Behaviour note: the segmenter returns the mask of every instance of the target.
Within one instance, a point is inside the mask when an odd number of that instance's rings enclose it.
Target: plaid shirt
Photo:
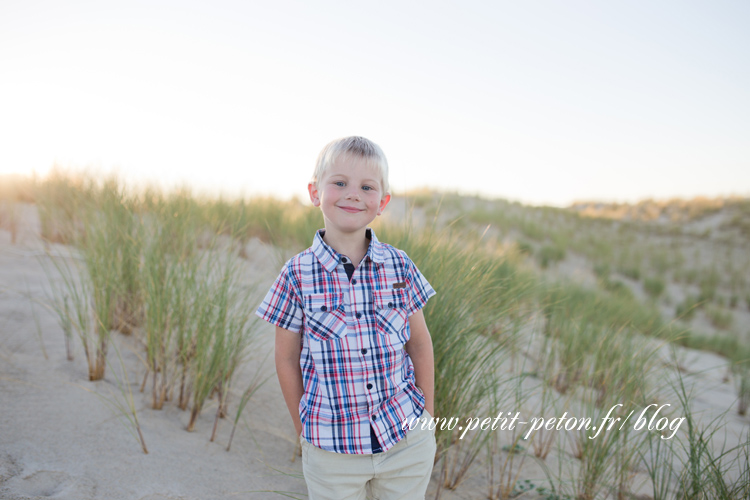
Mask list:
[[[313,445],[328,451],[352,454],[372,454],[370,431],[371,425],[383,450],[388,450],[404,437],[402,421],[422,415],[425,395],[416,387],[413,363],[403,347],[410,337],[408,317],[420,309],[435,292],[405,252],[378,241],[373,231],[368,229],[370,244],[366,255],[355,271],[350,282],[343,266],[349,261],[323,241],[324,230],[317,232],[312,246],[288,261],[256,312],[261,318],[273,324],[302,334],[300,362],[304,391],[299,407],[303,437]]]

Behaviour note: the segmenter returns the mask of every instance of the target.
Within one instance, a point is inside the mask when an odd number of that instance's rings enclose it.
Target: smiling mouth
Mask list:
[[[353,207],[347,207],[343,206],[345,207],[338,207],[341,208],[341,209],[350,213],[356,213],[361,211],[360,209]]]

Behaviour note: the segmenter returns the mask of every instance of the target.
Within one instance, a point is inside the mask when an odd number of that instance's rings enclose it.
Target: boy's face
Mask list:
[[[320,207],[324,216],[326,230],[342,233],[354,233],[363,229],[374,220],[376,216],[381,214],[390,200],[390,195],[383,194],[379,170],[372,167],[361,157],[345,154],[338,158],[315,184],[311,182],[308,187],[311,200],[316,207]]]

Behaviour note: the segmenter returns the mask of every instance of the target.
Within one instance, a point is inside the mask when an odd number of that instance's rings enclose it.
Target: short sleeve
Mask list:
[[[406,276],[410,291],[410,298],[407,310],[409,316],[421,309],[425,306],[429,298],[436,294],[435,290],[421,273],[413,262],[405,254],[407,270]]]
[[[302,332],[303,328],[303,310],[301,302],[290,277],[290,266],[286,264],[256,311],[256,315],[268,322],[277,326],[296,332]]]

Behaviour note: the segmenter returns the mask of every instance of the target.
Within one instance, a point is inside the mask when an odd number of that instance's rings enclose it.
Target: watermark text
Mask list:
[[[651,404],[641,410],[632,410],[626,414],[622,404],[616,404],[609,409],[605,415],[597,418],[569,416],[568,411],[557,417],[533,417],[525,421],[519,412],[500,412],[494,417],[468,417],[463,419],[456,417],[434,417],[430,419],[419,417],[404,420],[401,428],[405,430],[412,430],[418,427],[428,430],[444,430],[460,432],[459,439],[463,439],[468,432],[478,430],[482,431],[513,430],[522,426],[527,427],[522,438],[527,439],[535,432],[543,429],[549,431],[586,431],[588,439],[595,439],[603,432],[615,430],[624,430],[630,423],[635,431],[647,430],[659,432],[662,439],[671,439],[684,421],[685,417],[669,418],[664,410],[672,405],[668,404]]]

